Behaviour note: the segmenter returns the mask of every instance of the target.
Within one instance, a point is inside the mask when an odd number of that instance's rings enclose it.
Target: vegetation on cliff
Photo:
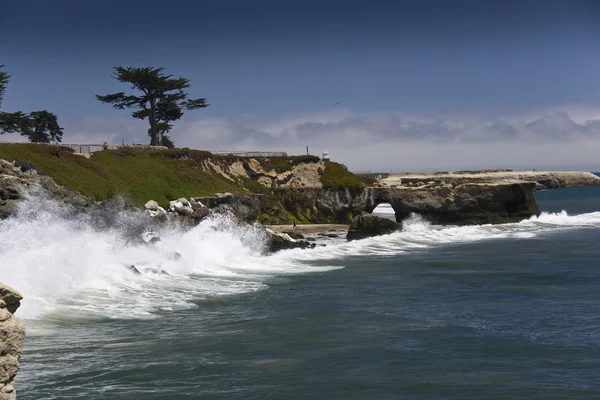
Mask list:
[[[133,205],[140,206],[152,198],[162,206],[167,206],[171,200],[183,197],[208,197],[218,193],[229,192],[235,194],[265,193],[272,189],[245,173],[241,167],[246,159],[234,156],[214,155],[206,151],[186,149],[152,150],[136,150],[126,148],[97,152],[89,159],[72,153],[71,149],[65,147],[25,143],[2,143],[0,147],[0,159],[14,161],[23,169],[35,169],[41,174],[48,175],[61,185],[74,190],[95,201],[105,201],[117,195],[121,196]],[[317,185],[327,188],[360,188],[360,179],[335,162],[326,162],[319,177],[315,171],[314,176]],[[321,162],[317,156],[289,156],[283,157],[257,158],[263,169],[279,173],[289,171],[300,164],[312,164]],[[233,174],[229,170],[234,163],[238,165],[242,173]],[[305,220],[310,220],[311,215],[306,215]]]
[[[188,153],[197,156],[189,158],[176,157],[177,151],[155,151],[109,150],[97,153],[90,159],[75,155],[63,148],[52,146],[23,143],[24,144],[0,144],[0,158],[10,161],[15,161],[26,168],[35,168],[38,172],[53,177],[59,184],[71,188],[96,201],[103,201],[119,194],[133,204],[140,205],[151,199],[166,207],[169,201],[181,197],[210,196],[218,192],[246,193],[243,187],[218,174],[208,172],[200,168],[200,161],[204,152]]]
[[[324,188],[331,189],[345,188],[354,189],[359,189],[363,186],[360,178],[349,171],[340,164],[329,161],[326,164],[321,176],[321,181]]]

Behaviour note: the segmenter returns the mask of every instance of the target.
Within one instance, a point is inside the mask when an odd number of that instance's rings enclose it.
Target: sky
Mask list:
[[[63,143],[147,143],[147,122],[134,120],[128,110],[116,110],[96,100],[95,95],[129,90],[128,86],[111,78],[113,66],[163,66],[166,73],[190,79],[190,97],[204,97],[211,106],[186,113],[169,134],[178,146],[210,150],[284,151],[294,154],[329,152],[332,159],[343,163],[355,171],[422,171],[491,168],[600,170],[600,5],[593,0],[521,0],[491,1],[459,0],[382,1],[328,0],[280,1],[89,0],[2,0],[0,7],[0,64],[12,75],[1,110],[31,112],[46,109],[56,114],[64,130]],[[0,140],[16,140],[19,136],[3,135]]]

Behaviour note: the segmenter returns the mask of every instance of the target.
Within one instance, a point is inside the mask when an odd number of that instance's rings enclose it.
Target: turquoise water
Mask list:
[[[543,210],[554,212],[523,223],[497,226],[434,228],[416,217],[405,225],[405,232],[353,243],[334,240],[330,246],[309,251],[294,251],[265,259],[244,253],[242,258],[225,259],[203,258],[213,266],[177,279],[163,280],[157,275],[137,288],[133,276],[123,275],[132,281],[88,284],[96,269],[82,278],[64,276],[60,288],[75,281],[77,289],[49,301],[23,305],[29,331],[17,382],[20,399],[503,399],[600,399],[600,231],[600,188],[575,188],[535,193]],[[165,263],[161,265],[174,276],[175,267]],[[71,259],[63,257],[52,262],[63,263]],[[43,290],[32,284],[28,291]]]

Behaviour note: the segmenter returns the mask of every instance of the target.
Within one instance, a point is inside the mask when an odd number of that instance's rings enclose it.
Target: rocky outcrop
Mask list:
[[[219,193],[212,197],[201,197],[195,198],[195,200],[202,203],[210,210],[217,212],[230,212],[242,221],[251,222],[257,220],[260,210],[260,204],[259,197],[247,195],[243,196],[235,196],[230,193]]]
[[[530,182],[535,184],[534,189],[538,190],[571,187],[600,185],[600,177],[589,172],[575,171],[522,171],[497,170],[493,171],[468,171],[424,173],[393,174],[379,180],[375,185],[381,187],[414,187],[435,186],[446,184],[455,186],[468,183],[479,183],[504,184]]]
[[[0,400],[16,400],[16,392],[14,386],[14,380],[19,368],[20,354],[25,338],[25,329],[23,324],[18,318],[13,315],[20,305],[20,301],[23,297],[16,291],[0,282]]]
[[[372,188],[366,189],[362,196],[364,210],[371,213],[379,203],[389,203],[395,211],[396,221],[400,222],[409,217],[412,212],[424,217],[432,223],[445,225],[490,224],[517,222],[535,215],[539,215],[540,211],[533,194],[535,183],[514,183],[512,184],[465,184],[454,187],[446,185],[424,188]]]
[[[263,194],[260,199],[261,208],[260,221],[269,224],[290,224],[296,221],[303,223],[350,223],[354,217],[364,211],[371,213],[380,203],[389,203],[394,209],[397,222],[401,222],[412,213],[420,214],[435,224],[476,224],[516,222],[540,213],[533,194],[534,183],[514,183],[512,184],[485,184],[441,185],[432,187],[396,188],[367,188],[362,190],[334,189],[310,190],[281,190]]]
[[[263,194],[259,197],[260,203],[260,210],[259,221],[270,225],[291,224],[295,221],[299,223],[312,223],[316,224],[329,223],[349,224],[354,216],[364,210],[364,205],[361,196],[364,190],[336,189],[286,189],[284,190],[274,190]]]
[[[197,198],[190,198],[189,200],[184,198],[179,198],[179,199],[171,201],[168,210],[166,210],[159,205],[156,201],[151,200],[146,203],[144,213],[155,220],[160,223],[165,223],[169,221],[176,221],[187,225],[192,224],[197,224],[209,214],[209,209]]]
[[[401,229],[401,224],[389,219],[376,216],[366,212],[362,212],[362,213],[354,217],[347,234],[347,241],[362,239],[369,237],[389,234],[397,231]]]
[[[69,189],[57,184],[53,179],[48,176],[38,174],[36,170],[23,163],[14,163],[0,159],[0,218],[6,218],[12,214],[17,210],[19,203],[33,193],[43,188],[50,197],[57,201],[77,207],[84,207],[92,203],[86,198],[77,192]]]
[[[271,253],[283,250],[299,248],[302,249],[312,248],[316,247],[316,245],[307,241],[292,238],[291,236],[286,233],[282,233],[274,232],[273,230],[266,228],[267,240],[267,251]]]

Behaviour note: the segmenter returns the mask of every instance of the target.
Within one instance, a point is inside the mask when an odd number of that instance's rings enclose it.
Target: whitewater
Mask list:
[[[158,313],[197,307],[196,301],[263,290],[272,283],[291,275],[320,273],[328,280],[326,272],[344,267],[344,260],[366,257],[389,257],[408,253],[423,252],[436,247],[493,240],[526,240],[562,230],[600,228],[600,211],[570,216],[567,212],[546,213],[518,223],[498,225],[462,226],[434,226],[416,214],[403,222],[403,232],[352,242],[333,238],[325,246],[307,250],[287,250],[268,256],[264,256],[265,237],[260,229],[252,226],[241,227],[225,216],[213,216],[188,231],[171,226],[152,232],[130,213],[118,210],[109,216],[74,214],[65,207],[41,196],[27,200],[14,217],[0,221],[0,281],[17,289],[25,296],[18,315],[25,320],[86,319],[102,318],[117,319],[157,319]],[[393,212],[385,204],[377,209],[378,214],[390,216]],[[146,243],[149,237],[160,236],[160,241],[151,245]],[[132,233],[144,238],[144,242],[131,240]],[[129,268],[133,264],[142,274],[135,274]]]

